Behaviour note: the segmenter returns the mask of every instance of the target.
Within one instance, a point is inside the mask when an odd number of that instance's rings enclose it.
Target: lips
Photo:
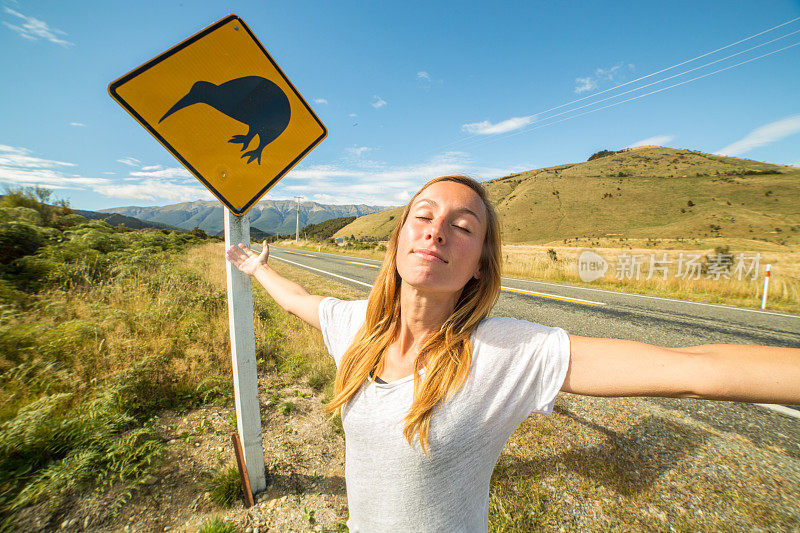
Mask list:
[[[413,252],[415,254],[423,257],[429,260],[436,261],[440,261],[444,263],[449,263],[442,256],[435,252],[431,250],[425,249],[414,249]]]

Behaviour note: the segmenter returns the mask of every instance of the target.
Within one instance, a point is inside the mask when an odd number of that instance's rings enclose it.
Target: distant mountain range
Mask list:
[[[159,207],[125,207],[105,209],[100,212],[127,216],[153,223],[158,223],[186,230],[190,230],[197,227],[209,234],[216,234],[224,230],[223,215],[223,205],[217,201],[193,201]],[[251,227],[267,234],[294,234],[296,227],[296,202],[289,200],[265,200],[258,203],[249,210]],[[301,229],[310,224],[316,224],[338,217],[357,217],[382,211],[391,208],[390,206],[346,205],[325,205],[309,201],[301,202],[299,216]]]

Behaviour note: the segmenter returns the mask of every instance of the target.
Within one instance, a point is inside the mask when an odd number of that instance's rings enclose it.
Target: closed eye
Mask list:
[[[457,225],[453,225],[457,228],[466,232],[467,233],[471,233],[470,230],[464,227],[459,226]]]

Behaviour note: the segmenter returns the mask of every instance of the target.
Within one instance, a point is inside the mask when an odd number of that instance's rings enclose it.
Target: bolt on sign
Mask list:
[[[229,15],[111,83],[108,92],[120,104],[236,215],[243,215],[295,165],[328,135],[326,128],[242,19],[235,15]]]

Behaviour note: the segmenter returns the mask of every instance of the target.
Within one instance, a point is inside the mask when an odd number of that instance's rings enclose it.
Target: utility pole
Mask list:
[[[296,228],[296,240],[295,238],[296,245],[299,241],[299,205],[300,199],[303,197],[299,196],[294,196],[297,201],[297,207]]]

